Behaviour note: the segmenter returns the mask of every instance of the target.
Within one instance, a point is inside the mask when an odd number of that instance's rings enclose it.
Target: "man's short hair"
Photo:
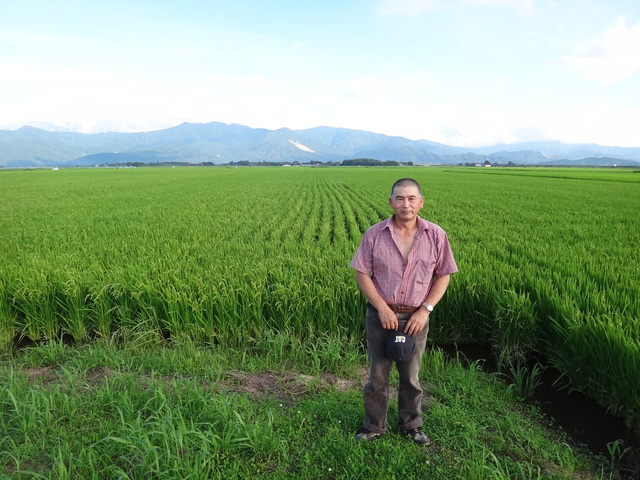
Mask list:
[[[423,197],[422,193],[421,188],[418,182],[415,180],[411,178],[404,178],[397,180],[393,185],[391,191],[391,198],[393,198],[395,188],[397,187],[401,187],[412,186],[416,187],[421,197],[422,195]]]

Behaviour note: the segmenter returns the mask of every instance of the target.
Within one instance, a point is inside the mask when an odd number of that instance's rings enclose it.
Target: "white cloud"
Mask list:
[[[466,147],[534,141],[555,140],[568,143],[595,143],[612,146],[638,147],[636,120],[640,115],[640,109],[636,107],[621,108],[601,101],[585,101],[581,107],[565,108],[541,105],[537,108],[524,109],[517,106],[489,106],[480,101],[471,105],[450,104],[444,103],[427,105],[423,104],[414,109],[405,108],[400,112],[390,112],[392,118],[403,130],[394,132],[394,123],[389,121],[384,128],[377,128],[382,133],[395,134],[415,139],[425,139],[454,146]]]
[[[369,99],[382,98],[388,88],[383,81],[378,78],[370,76],[371,77],[362,77],[349,80],[344,87],[345,96],[350,99]]]
[[[590,101],[585,99],[584,105],[570,109],[554,108],[546,108],[525,117],[521,119],[523,124],[538,126],[547,133],[542,137],[551,138],[568,143],[596,143],[602,145],[628,147],[638,147],[636,121],[640,113],[640,109],[636,107],[623,108],[596,100]]]
[[[535,0],[380,0],[377,8],[380,15],[384,16],[397,14],[418,15],[428,11],[458,6],[467,7],[471,7],[492,8],[497,7],[510,8],[514,9],[519,16],[529,15],[534,13],[534,6]]]
[[[429,10],[436,9],[441,4],[441,0],[380,0],[377,8],[380,15],[384,16],[398,14],[418,15]]]
[[[11,31],[2,31],[0,34],[0,42],[16,45],[33,45],[42,48],[43,45],[49,47],[70,47],[77,46],[77,40],[73,38],[62,35],[54,35],[43,33],[27,33]]]
[[[514,9],[519,16],[523,16],[532,15],[535,11],[534,6],[535,0],[459,0],[459,4],[477,7],[497,7],[510,8]]]
[[[614,83],[640,70],[640,22],[628,27],[625,18],[619,18],[614,26],[604,31],[602,35],[592,39],[580,46],[577,52],[562,59],[563,63],[579,70],[585,77],[597,79],[605,83]]]
[[[112,72],[108,73],[83,68],[8,62],[0,62],[0,102],[4,108],[0,110],[0,125],[13,127],[28,124],[47,124],[55,128],[70,129],[86,133],[109,130],[122,131],[151,130],[173,126],[184,121],[204,122],[229,118],[242,124],[246,114],[255,111],[254,115],[276,110],[283,99],[282,86],[264,75],[188,76],[154,78],[146,75]],[[27,96],[13,94],[18,92],[28,92]]]

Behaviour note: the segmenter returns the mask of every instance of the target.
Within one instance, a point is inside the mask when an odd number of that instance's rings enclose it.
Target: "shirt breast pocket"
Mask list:
[[[435,265],[436,261],[418,260],[416,263],[416,282],[420,284],[428,284],[432,282],[434,275]]]

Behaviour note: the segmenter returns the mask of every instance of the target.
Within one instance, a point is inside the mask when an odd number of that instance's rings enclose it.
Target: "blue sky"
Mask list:
[[[143,131],[171,127],[186,121],[236,123],[255,128],[308,128],[321,125],[365,130],[462,146],[542,140],[640,147],[640,3],[636,0],[326,0],[321,2],[216,0],[0,0],[0,129],[13,130],[25,125],[90,133],[108,131]]]

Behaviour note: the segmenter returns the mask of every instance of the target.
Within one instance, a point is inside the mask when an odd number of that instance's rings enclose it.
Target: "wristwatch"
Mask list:
[[[422,306],[423,306],[430,312],[432,312],[434,308],[433,306],[427,303],[423,303]]]

